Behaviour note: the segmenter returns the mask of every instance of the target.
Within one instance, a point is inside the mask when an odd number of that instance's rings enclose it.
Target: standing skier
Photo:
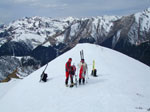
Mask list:
[[[71,83],[70,87],[73,87],[74,86],[73,79],[74,74],[75,76],[76,68],[74,64],[72,67],[71,65],[69,72]]]
[[[84,85],[85,82],[85,77],[87,69],[87,65],[84,60],[85,59],[81,59],[81,61],[79,65],[80,70],[79,73],[79,86],[81,83],[81,79]]]
[[[68,85],[68,81],[71,67],[72,58],[69,58],[65,65],[66,73],[66,78],[65,83],[67,87]],[[71,78],[71,77],[70,76],[70,78]],[[71,83],[72,83],[72,82],[71,81]]]

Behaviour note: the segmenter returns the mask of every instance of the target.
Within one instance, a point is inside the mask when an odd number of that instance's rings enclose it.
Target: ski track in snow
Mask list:
[[[65,53],[49,63],[47,68],[45,72],[48,73],[48,83],[39,83],[40,76],[45,66],[31,74],[31,75],[27,77],[23,80],[14,85],[12,89],[9,89],[7,93],[0,96],[0,109],[4,112],[146,112],[150,107],[150,86],[149,88],[150,82],[150,68],[147,66],[129,57],[115,51],[113,51],[107,48],[101,47],[96,45],[86,44],[78,44],[76,47]],[[79,52],[83,49],[84,51],[84,56],[85,60],[88,65],[88,74],[89,78],[87,84],[76,87],[70,88],[65,86],[65,64],[69,57],[72,57],[73,60],[72,65],[74,62],[76,66],[80,61],[80,57]],[[91,71],[92,67],[92,62],[94,58],[97,71],[98,77],[94,77],[90,76]],[[76,73],[79,73],[78,68]]]

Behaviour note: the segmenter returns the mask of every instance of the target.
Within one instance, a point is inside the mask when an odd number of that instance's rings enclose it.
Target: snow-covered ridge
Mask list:
[[[150,19],[149,21],[150,17],[150,8],[140,13],[137,13],[134,15],[137,23],[139,23],[140,24],[139,28],[140,26],[140,30],[144,31],[145,29],[147,32],[150,28]],[[142,23],[140,23],[140,22],[141,22]]]
[[[147,35],[150,31],[150,8],[147,9],[142,12],[141,12],[134,14],[135,20],[135,21],[132,26],[128,34],[129,34],[130,39],[132,43],[137,43],[135,42],[140,43],[147,41],[149,41],[150,39],[150,38],[147,38]]]
[[[72,24],[71,31],[74,35],[71,34],[71,36],[75,36],[75,34],[78,30],[79,26],[81,31],[82,25],[79,23],[81,23],[88,20],[90,21],[89,27],[92,27],[89,29],[92,29],[92,34],[90,34],[94,37],[96,34],[95,30],[99,27],[101,31],[100,33],[107,35],[110,31],[113,24],[112,22],[120,18],[118,17],[112,16],[103,16],[103,17],[85,18],[80,18],[82,19],[70,17],[66,18],[59,19],[55,19],[44,17],[26,17],[22,19],[15,21],[4,27],[4,29],[0,29],[1,32],[8,31],[8,34],[7,39],[11,40],[12,41],[23,41],[33,46],[34,49],[39,43],[43,43],[48,37],[58,32],[58,31],[62,31],[70,25]],[[59,43],[64,41],[65,37],[66,36],[59,36],[57,40],[58,42]],[[34,42],[29,43],[27,42],[29,40]],[[3,39],[3,43],[4,43],[8,40],[4,41]],[[31,44],[32,43],[34,44]]]
[[[89,18],[75,18],[73,17],[59,18],[37,17],[38,16],[32,17],[25,17],[22,19],[20,19],[11,23],[0,30],[1,34],[6,35],[7,39],[1,39],[0,45],[1,45],[9,40],[14,41],[23,41],[28,44],[34,48],[41,44],[42,43],[51,36],[57,33],[58,32],[63,31],[68,27],[70,26],[70,29],[63,35],[58,36],[56,39],[56,44],[66,42],[66,40],[70,41],[76,38],[94,38],[96,41],[103,40],[99,42],[102,42],[110,36],[110,34],[116,33],[116,30],[121,31],[119,39],[125,31],[128,34],[124,35],[127,36],[132,44],[136,44],[138,42],[143,43],[141,42],[149,40],[148,36],[147,38],[149,31],[150,33],[150,8],[148,8],[148,9],[142,12],[137,13],[132,16],[121,17],[117,16],[101,16]],[[127,30],[126,31],[120,29],[119,26],[117,28],[113,28],[118,20],[122,20],[121,23],[117,23],[119,24],[123,24],[123,28]],[[131,20],[130,25],[131,26],[127,26],[129,22]],[[134,19],[125,19],[123,18],[132,18]],[[46,46],[50,45],[48,42]],[[6,34],[3,32],[7,31],[7,33]],[[79,34],[81,34],[81,37],[79,37]],[[30,44],[29,41],[33,41]]]
[[[13,41],[20,42],[18,41],[23,41],[28,45],[32,46],[33,49],[44,42],[46,40],[51,36],[58,33],[58,32],[63,31],[67,28],[70,27],[68,31],[63,35],[57,36],[55,45],[56,44],[62,43],[69,42],[78,38],[94,38],[97,44],[97,41],[101,43],[112,35],[112,38],[116,33],[116,32],[120,31],[120,37],[118,37],[118,39],[122,37],[121,36],[126,37],[127,37],[131,44],[136,44],[137,42],[141,43],[145,41],[149,40],[148,35],[150,31],[150,8],[148,8],[148,9],[142,12],[137,13],[132,16],[131,15],[123,17],[115,16],[101,16],[89,18],[75,18],[73,17],[59,18],[37,17],[38,16],[32,17],[25,17],[22,19],[17,20],[13,22],[8,25],[5,25],[4,28],[1,28],[0,31],[1,40],[0,45],[1,45],[10,40]],[[120,19],[120,23],[118,23],[115,21],[119,21]],[[50,45],[48,42],[46,46]],[[124,19],[126,18],[132,18],[130,19]],[[116,22],[118,25],[116,28]],[[122,23],[123,27],[120,27]],[[118,42],[114,42],[112,43],[116,43]]]
[[[21,81],[14,85],[14,87],[8,91],[4,91],[6,94],[0,97],[0,105],[1,111],[6,112],[51,112],[65,112],[69,111],[74,112],[81,112],[85,111],[90,112],[137,112],[139,111],[148,112],[149,108],[150,100],[150,87],[147,85],[150,85],[150,71],[149,67],[133,59],[118,52],[102,47],[96,45],[88,44],[79,44],[69,51],[58,57],[54,60],[49,63],[46,71],[44,72],[48,73],[48,79],[49,79],[47,83],[39,83],[40,76],[43,71],[45,66],[36,71]],[[65,70],[64,66],[69,57],[72,57],[72,65],[74,62],[76,66],[80,61],[80,56],[79,54],[80,50],[84,50],[84,54],[85,60],[88,65],[88,70],[89,78],[87,84],[72,88],[65,88]],[[97,72],[98,77],[91,77],[90,75],[92,68],[92,63],[95,59]],[[78,67],[76,73],[80,73]],[[3,86],[5,85],[0,85],[0,90]]]

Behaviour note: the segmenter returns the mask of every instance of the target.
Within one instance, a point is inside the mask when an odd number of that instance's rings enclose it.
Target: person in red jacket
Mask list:
[[[71,66],[72,58],[69,58],[65,65],[66,71],[66,78],[65,83],[67,87],[68,85],[68,81],[70,72]],[[72,82],[71,81],[71,83],[72,83]]]
[[[80,70],[79,73],[79,86],[81,83],[81,79],[84,85],[85,82],[85,77],[87,70],[87,65],[84,60],[85,59],[81,59],[81,61],[79,65]]]

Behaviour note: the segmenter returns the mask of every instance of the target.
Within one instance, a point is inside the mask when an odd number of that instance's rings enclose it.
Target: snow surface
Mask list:
[[[102,47],[96,45],[88,44],[79,44],[69,51],[58,57],[54,60],[49,63],[46,72],[49,75],[47,83],[39,83],[40,76],[45,66],[36,71],[29,76],[15,84],[13,88],[9,89],[5,95],[1,95],[0,100],[0,110],[3,112],[146,112],[150,107],[150,68],[136,60],[133,59],[118,52]],[[80,61],[80,57],[79,53],[83,48],[85,60],[88,65],[88,72],[89,78],[87,84],[76,87],[70,88],[65,86],[65,64],[69,57],[72,57],[73,60],[72,65],[74,62],[76,66]],[[98,77],[94,77],[90,76],[90,74],[92,67],[92,63],[94,59],[95,61]],[[77,68],[77,74],[79,73]]]
[[[33,44],[33,49],[45,41],[45,38],[42,38],[41,36],[33,34],[27,33],[29,34],[25,33],[27,34],[22,34],[21,36],[17,37],[14,39],[12,40],[17,42],[18,41],[25,41],[23,42],[28,43],[29,46],[32,46]],[[32,41],[31,42],[31,40],[32,40]]]
[[[4,97],[6,93],[11,89],[18,83],[21,81],[17,79],[12,79],[7,83],[0,83],[0,101],[2,97],[3,99],[3,95]],[[0,103],[0,105],[1,105],[1,104]]]
[[[37,47],[37,46],[42,44],[47,38],[48,37],[53,35],[58,31],[63,31],[65,27],[68,27],[68,24],[66,20],[64,19],[60,21],[61,20],[51,19],[53,18],[41,17],[36,16],[34,17],[26,17],[10,23],[9,25],[4,28],[7,30],[11,30],[14,34],[12,34],[12,41],[16,41],[16,42],[20,41],[24,41],[27,45],[31,46],[33,49]],[[7,41],[6,37],[0,44],[0,46],[5,42]],[[58,41],[58,42],[62,42],[63,38],[59,38]],[[47,43],[43,45],[45,46],[49,46],[51,44]],[[3,29],[1,30],[0,28],[0,32],[4,32],[5,30]],[[69,17],[68,20],[69,22]],[[71,19],[70,21],[72,21]]]

